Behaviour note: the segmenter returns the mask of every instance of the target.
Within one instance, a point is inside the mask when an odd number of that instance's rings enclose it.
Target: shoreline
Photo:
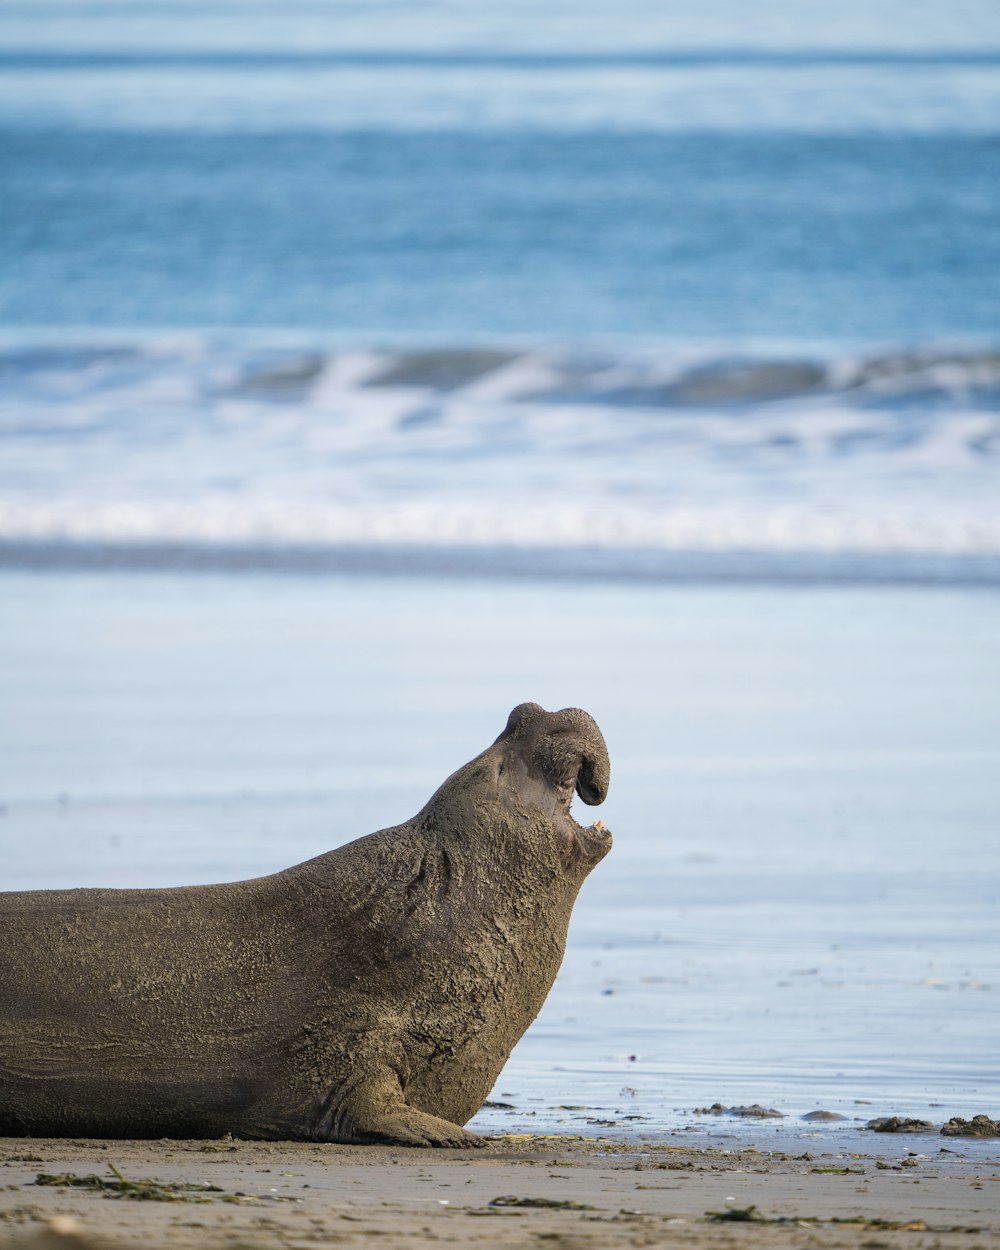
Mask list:
[[[39,539],[0,537],[0,576],[11,573],[84,573],[300,576],[363,576],[387,578],[616,584],[620,585],[815,588],[945,588],[994,590],[1000,587],[1000,554],[993,552],[842,550],[733,550],[576,546],[527,546],[472,544],[222,542],[173,540],[129,541],[55,537]]]
[[[973,1250],[1000,1238],[1000,1139],[970,1158],[952,1138],[946,1147],[911,1138],[929,1153],[885,1150],[880,1142],[865,1154],[846,1154],[823,1147],[792,1153],[750,1146],[695,1148],[655,1138],[622,1140],[517,1134],[490,1138],[483,1150],[439,1150],[244,1141],[164,1141],[0,1140],[0,1245],[20,1248],[128,1246],[132,1245],[286,1247],[321,1245],[416,1247],[437,1240],[467,1246],[609,1247],[675,1245],[699,1247],[911,1247]],[[150,1177],[169,1185],[211,1185],[212,1190],[176,1190],[171,1201],[111,1201],[100,1189],[35,1183],[39,1174],[114,1177],[111,1165],[130,1182]]]

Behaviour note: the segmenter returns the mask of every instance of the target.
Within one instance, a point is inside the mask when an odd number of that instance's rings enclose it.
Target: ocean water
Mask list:
[[[1000,679],[1000,12],[993,0],[819,4],[817,0],[508,4],[316,0],[8,0],[0,10],[0,830],[5,888],[220,880],[271,871],[412,814],[449,771],[492,739],[515,702],[587,706],[606,730],[616,774],[606,813],[617,847],[581,895],[563,975],[537,1024],[514,1053],[481,1127],[569,1132],[691,1131],[721,1142],[746,1132],[740,1121],[693,1115],[700,1105],[761,1102],[787,1114],[754,1134],[828,1133],[797,1118],[820,1105],[843,1113],[838,1141],[872,1114],[997,1114]]]
[[[410,559],[415,548],[428,566],[496,564],[657,576],[811,576],[996,581],[1000,539],[1000,229],[1000,18],[993,3],[845,6],[715,0],[692,13],[633,0],[609,13],[593,2],[484,12],[474,3],[102,3],[12,0],[0,17],[0,558],[21,563],[102,559],[218,561],[237,549],[240,561]]]

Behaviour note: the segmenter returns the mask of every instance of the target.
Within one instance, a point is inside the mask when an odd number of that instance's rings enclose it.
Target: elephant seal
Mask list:
[[[119,1137],[236,1137],[425,1146],[473,1146],[482,1140],[462,1128],[484,1101],[511,1050],[537,1014],[561,964],[570,911],[584,879],[610,848],[611,838],[600,822],[584,829],[569,816],[573,791],[591,806],[605,800],[609,779],[608,751],[596,723],[581,709],[547,712],[531,702],[515,708],[495,743],[447,779],[416,817],[271,876],[229,884],[146,890],[81,889],[0,894],[0,1133],[7,1135]]]

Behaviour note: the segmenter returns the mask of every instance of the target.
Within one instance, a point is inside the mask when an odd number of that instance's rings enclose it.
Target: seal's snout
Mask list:
[[[610,766],[607,747],[595,721],[586,713],[578,709],[566,709],[555,715],[559,722],[557,733],[573,742],[579,761],[575,785],[575,792],[586,805],[595,806],[604,802],[607,796],[610,782]]]
[[[584,803],[590,806],[595,806],[603,803],[607,796],[608,784],[607,771],[599,778],[595,760],[588,758],[584,758],[578,775],[575,789],[578,795]]]
[[[603,803],[608,793],[610,769],[607,747],[596,723],[590,715],[578,708],[568,708],[551,714],[533,702],[518,705],[511,713],[504,731],[497,741],[505,739],[519,741],[526,759],[565,794],[567,805],[574,789],[584,803],[593,806]]]

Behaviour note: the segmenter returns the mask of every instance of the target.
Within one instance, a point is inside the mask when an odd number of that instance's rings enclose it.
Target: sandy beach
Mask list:
[[[350,1245],[414,1246],[437,1242],[473,1246],[818,1246],[982,1248],[1000,1239],[1000,1145],[975,1159],[920,1141],[927,1154],[787,1154],[761,1150],[693,1150],[652,1140],[625,1144],[597,1139],[507,1137],[491,1139],[483,1151],[430,1151],[291,1143],[265,1144],[228,1141],[5,1141],[1,1145],[0,1235],[5,1245],[295,1246]],[[111,1165],[127,1178],[216,1186],[210,1191],[179,1191],[184,1201],[112,1201],[99,1190],[70,1188],[68,1174],[115,1179]],[[38,1185],[38,1174],[64,1176],[65,1185]]]
[[[941,1149],[940,1139],[920,1138],[912,1153],[879,1146],[867,1154],[788,1153],[753,1149],[692,1149],[656,1140],[621,1142],[550,1136],[493,1137],[484,1150],[457,1152],[311,1144],[216,1141],[108,1142],[4,1140],[0,1145],[0,1244],[14,1247],[137,1246],[193,1247],[418,1246],[434,1241],[467,1246],[629,1247],[633,1246],[758,1247],[973,1248],[995,1245],[1000,1237],[1000,1143],[985,1152]],[[212,1190],[165,1191],[174,1201],[111,1199],[112,1192],[70,1186],[70,1174],[116,1180],[112,1167],[129,1180],[212,1186]],[[39,1174],[64,1178],[64,1184],[37,1184]]]

